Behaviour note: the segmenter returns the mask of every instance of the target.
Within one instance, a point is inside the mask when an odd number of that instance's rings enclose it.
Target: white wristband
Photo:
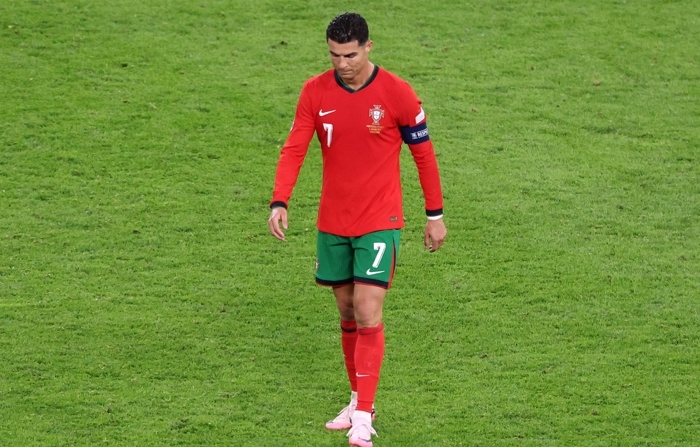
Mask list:
[[[433,216],[427,216],[427,219],[432,221],[441,219],[443,218],[443,214],[439,214],[441,215]]]

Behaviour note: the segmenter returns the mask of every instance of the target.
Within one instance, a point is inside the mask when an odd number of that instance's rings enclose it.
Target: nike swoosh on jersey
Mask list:
[[[335,112],[336,111],[335,109],[333,110],[325,111],[325,112],[322,110],[319,111],[319,116],[323,117],[324,116],[328,115]]]
[[[372,271],[369,269],[367,269],[366,274],[369,276],[371,276],[379,274],[386,272],[384,271]]]

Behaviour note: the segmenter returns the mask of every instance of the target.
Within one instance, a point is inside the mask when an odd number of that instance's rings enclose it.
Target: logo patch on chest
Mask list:
[[[381,105],[374,105],[374,107],[369,109],[369,116],[372,120],[372,124],[368,124],[367,126],[370,132],[376,134],[380,133],[384,127],[380,124],[381,119],[385,117],[385,111],[381,107]]]

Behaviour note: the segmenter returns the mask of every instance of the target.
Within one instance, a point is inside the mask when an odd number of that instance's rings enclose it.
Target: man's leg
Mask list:
[[[333,430],[345,430],[351,427],[351,417],[357,405],[357,381],[355,365],[355,352],[358,335],[357,325],[355,319],[353,302],[354,284],[348,284],[334,287],[333,291],[336,298],[336,302],[340,316],[341,342],[344,360],[345,365],[351,389],[350,404],[342,409],[334,419],[326,423],[326,428]]]
[[[369,447],[374,446],[370,438],[377,433],[372,426],[372,415],[373,405],[379,380],[385,347],[385,342],[382,319],[382,310],[386,289],[376,286],[356,283],[353,302],[358,329],[358,336],[355,351],[355,357],[357,388],[357,405],[351,417],[352,427],[348,434],[350,446],[355,447]]]
[[[353,265],[354,257],[350,238],[342,237],[320,232],[319,231],[317,245],[317,261],[316,282],[322,285],[332,286],[340,316],[341,336],[341,341],[344,358],[351,389],[350,403],[338,413],[336,417],[325,424],[326,428],[333,430],[344,430],[351,427],[350,419],[357,403],[357,390],[354,357],[356,342],[358,334],[353,309]]]
[[[383,304],[387,289],[370,285],[360,284],[354,284],[354,313],[358,328],[358,333],[355,351],[355,361],[358,397],[357,410],[371,415],[372,410],[380,375],[380,371],[384,355],[385,342],[382,319]]]
[[[354,314],[358,328],[358,338],[355,350],[355,361],[358,395],[358,402],[352,417],[352,428],[348,434],[350,447],[373,447],[372,436],[377,434],[372,425],[372,412],[385,350],[385,343],[383,321],[383,306],[387,290],[391,284],[398,254],[400,234],[399,230],[386,230],[367,234],[353,241],[354,255],[354,291],[353,298]]]
[[[352,392],[357,393],[357,385],[355,365],[355,349],[358,336],[357,325],[354,314],[353,298],[354,288],[354,283],[333,288],[334,294],[336,298],[336,302],[340,316],[341,336],[341,341],[345,364]]]

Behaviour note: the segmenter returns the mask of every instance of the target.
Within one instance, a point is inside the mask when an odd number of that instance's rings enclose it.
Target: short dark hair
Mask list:
[[[364,45],[369,39],[369,29],[366,21],[360,14],[347,12],[336,16],[328,26],[326,32],[326,38],[342,44],[357,40],[360,45]]]

